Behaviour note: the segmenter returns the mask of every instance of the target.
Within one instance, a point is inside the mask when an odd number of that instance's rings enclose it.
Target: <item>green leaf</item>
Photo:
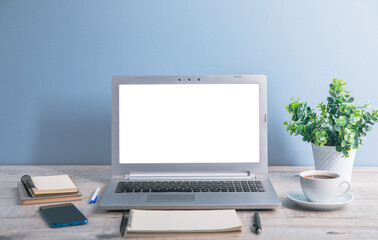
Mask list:
[[[342,151],[345,157],[350,157],[350,156],[348,152],[349,151],[344,150]]]
[[[336,145],[336,151],[338,152],[342,152],[343,148],[342,147],[338,145],[337,147]]]
[[[361,132],[360,135],[363,139],[364,138],[366,137],[366,133],[365,132]]]

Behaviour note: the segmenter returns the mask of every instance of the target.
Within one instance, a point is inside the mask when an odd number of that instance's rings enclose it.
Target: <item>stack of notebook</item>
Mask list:
[[[21,200],[21,204],[26,204],[47,203],[54,202],[73,201],[82,199],[82,195],[76,186],[73,182],[68,175],[42,176],[38,176],[32,177],[28,175],[24,175],[21,179],[21,183],[18,183],[18,188]]]
[[[136,238],[164,237],[217,237],[225,237],[240,236],[242,229],[242,225],[238,216],[235,210],[194,210],[172,211],[142,210],[130,210],[130,212],[125,211],[121,223],[121,232],[122,236]]]

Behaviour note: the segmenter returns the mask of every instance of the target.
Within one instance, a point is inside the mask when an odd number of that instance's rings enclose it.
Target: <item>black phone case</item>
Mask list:
[[[88,219],[81,213],[79,209],[78,209],[71,203],[65,203],[67,204],[50,205],[46,206],[42,206],[39,208],[42,215],[50,226],[54,228],[71,226],[80,225],[88,223]],[[53,214],[63,214],[60,212],[64,207],[64,214],[67,214],[68,211],[72,211],[73,218],[72,216],[71,220],[69,216],[64,216],[60,222],[56,219],[52,220]]]

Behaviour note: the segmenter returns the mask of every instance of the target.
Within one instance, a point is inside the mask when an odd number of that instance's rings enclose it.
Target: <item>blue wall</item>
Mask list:
[[[187,1],[174,0],[94,1],[90,0],[40,1],[0,0],[0,164],[110,164],[110,80],[112,75],[215,74],[240,74],[263,73],[268,76],[269,160],[271,165],[313,165],[311,147],[298,137],[290,137],[281,123],[289,118],[284,108],[291,96],[303,97],[314,107],[326,97],[329,83],[334,77],[344,79],[355,98],[361,102],[369,101],[378,106],[378,1],[330,0],[307,1],[299,0],[280,1],[276,0],[254,1],[195,0]],[[378,166],[378,128],[365,139],[365,146],[357,151],[356,166]]]

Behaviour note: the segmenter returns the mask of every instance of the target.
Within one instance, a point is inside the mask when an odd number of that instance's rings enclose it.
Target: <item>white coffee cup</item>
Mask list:
[[[340,195],[346,192],[350,189],[350,183],[340,178],[340,175],[334,172],[317,170],[311,171],[305,171],[300,173],[300,183],[304,194],[310,202],[315,202],[324,203],[332,201],[335,197]],[[347,189],[342,190],[342,185],[347,184]]]

